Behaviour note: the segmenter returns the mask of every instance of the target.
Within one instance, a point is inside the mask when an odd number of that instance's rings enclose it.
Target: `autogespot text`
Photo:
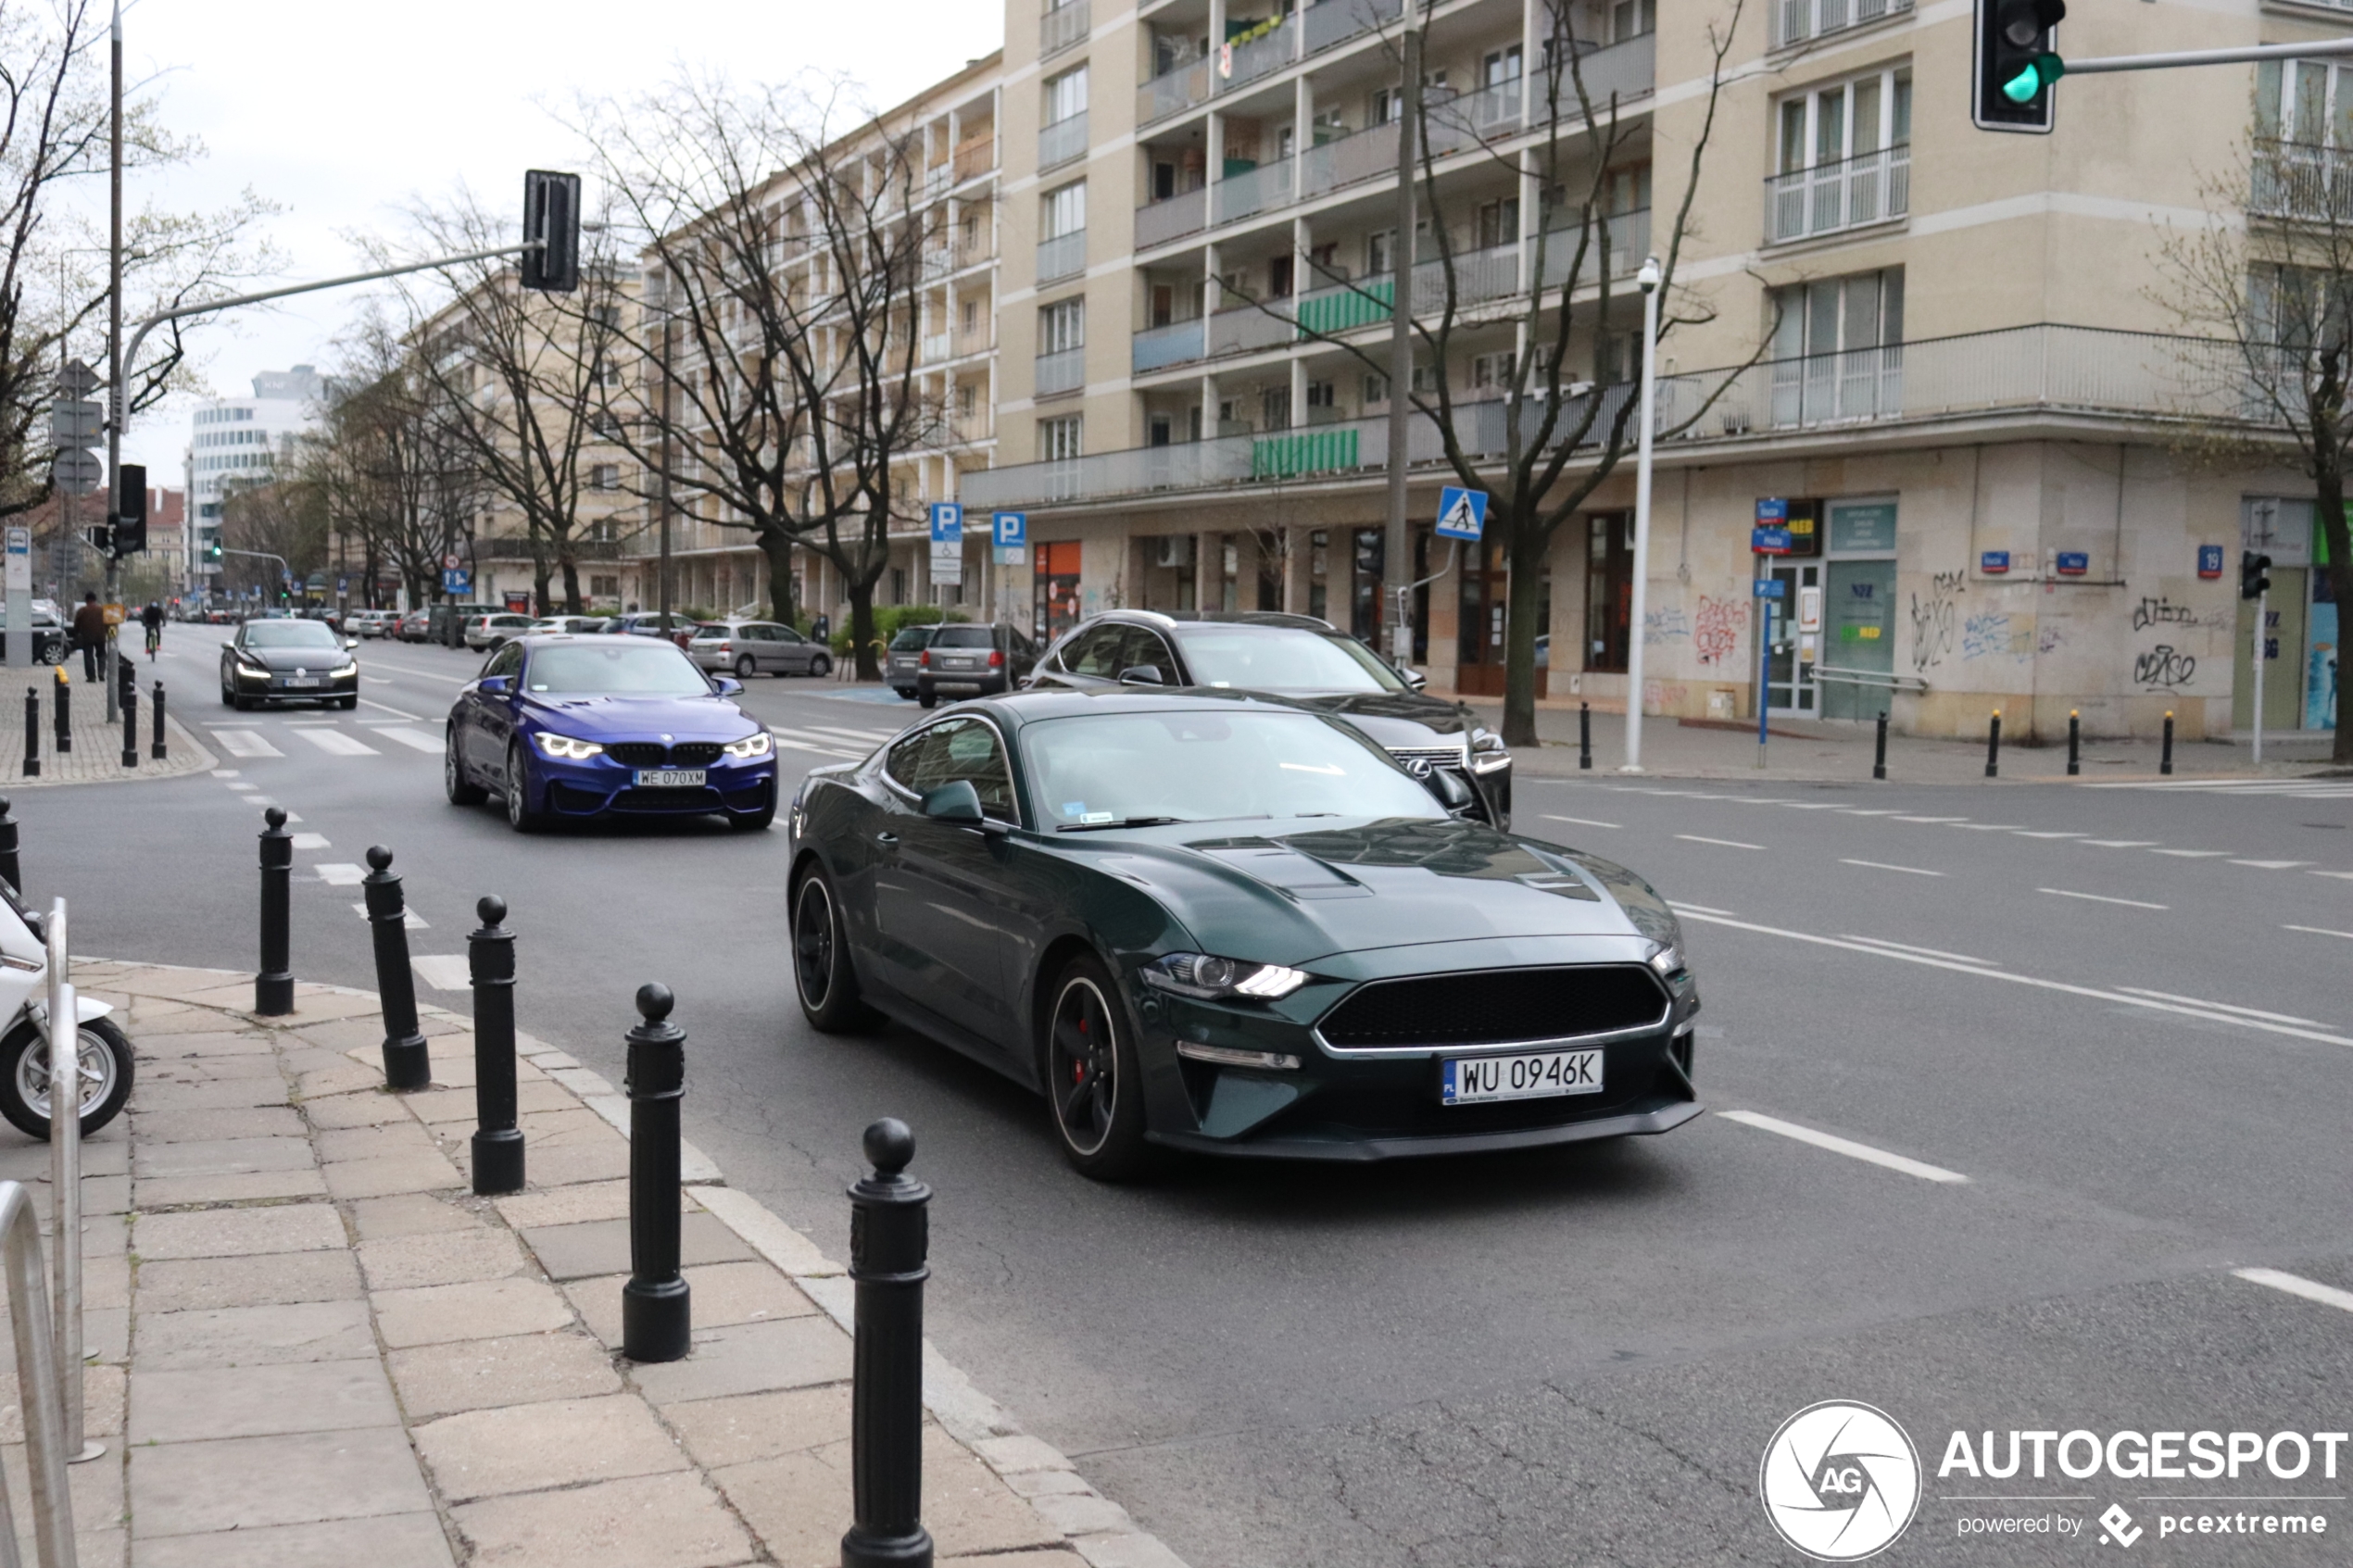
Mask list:
[[[1973,1445],[1971,1433],[1953,1432],[1937,1472],[1940,1478],[2046,1478],[2053,1472],[2079,1481],[2104,1475],[2119,1480],[2233,1480],[2268,1475],[2272,1479],[2336,1478],[2348,1433],[2163,1432],[2118,1431],[2105,1436],[2082,1429],[2062,1433],[2053,1431],[1982,1432]]]

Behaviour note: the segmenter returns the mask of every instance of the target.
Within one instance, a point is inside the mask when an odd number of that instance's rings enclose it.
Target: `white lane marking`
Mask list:
[[[1962,1184],[1969,1180],[1964,1174],[1831,1135],[1752,1111],[1735,1110],[1718,1113],[1720,1119],[1737,1123],[1929,1181],[1948,1184]]]
[[[1736,841],[1731,841],[1690,834],[1680,834],[1674,835],[1679,839],[1715,846],[1741,848],[1746,850],[1762,850],[1766,847]]]
[[[277,804],[273,797],[258,794],[240,797],[248,805],[267,808]]]
[[[2166,910],[2170,907],[2162,904],[2046,887],[2036,889],[2042,894],[2154,910]]]
[[[396,684],[388,677],[371,675],[364,675],[363,679],[371,684]]]
[[[2291,1024],[2298,1024],[2315,1028],[2328,1027],[2321,1022],[2292,1015],[2287,1015],[2140,987],[2120,985],[2117,989],[2130,994],[2147,997]]]
[[[1622,825],[1600,821],[1549,814],[1545,814],[1542,820],[1615,830]]]
[[[1955,817],[1941,817],[1897,815],[1893,820],[1903,822],[1913,823],[1939,824],[1966,823],[1969,819]]]
[[[323,882],[333,885],[358,885],[367,874],[359,865],[349,863],[321,863],[312,868]]]
[[[412,930],[429,929],[429,923],[412,910],[404,909],[404,929]],[[367,907],[364,901],[351,906],[355,911],[365,919],[368,913]]]
[[[238,770],[216,769],[211,771],[210,776],[222,779],[233,779],[241,776]]]
[[[2161,855],[2177,858],[2220,858],[2228,856],[2229,851],[2209,851],[2167,848],[2157,848],[2153,852]]]
[[[2153,847],[2161,841],[2130,841],[2084,839],[2080,842],[2086,847]]]
[[[471,983],[469,958],[465,954],[450,955],[418,955],[411,958],[412,969],[431,986],[438,990],[454,991],[469,989]]]
[[[781,745],[790,748],[836,758],[856,759],[864,754],[844,748],[842,743],[830,737],[806,734],[800,732],[777,729],[772,726],[770,732]]]
[[[2353,932],[2347,932],[2292,924],[2286,924],[2282,928],[2301,933],[2327,935],[2353,940]]]
[[[250,782],[234,782],[225,786],[235,792],[243,793],[258,791],[260,786]]]
[[[1729,919],[1733,916],[1733,911],[1676,901],[1668,900],[1670,909],[1680,913],[1688,912],[1699,915]]]
[[[371,725],[371,734],[420,751],[438,755],[444,750],[444,744],[442,738],[422,731],[396,725]]]
[[[1974,967],[1920,954],[1743,921],[1722,914],[1694,910],[1689,906],[1670,905],[1678,913],[1700,922],[1854,952],[1862,953],[2115,1004],[2128,1005],[2353,1048],[2353,1037],[2277,1024],[2130,995],[1994,969]]]
[[[2353,880],[2353,872],[2314,870],[2307,872],[2313,875],[2346,880]]]
[[[1875,869],[1933,877],[1941,877],[1946,874],[1941,872],[1854,859],[1842,858],[1841,863],[1869,869]]]
[[[2300,860],[2273,860],[2233,859],[2229,863],[2258,869],[2276,870],[2290,869],[2309,865],[2310,862]]]
[[[1789,805],[1793,803],[1785,797],[1753,797],[1731,796],[1719,797],[1732,803]]]
[[[213,728],[212,734],[233,756],[242,759],[281,757],[284,755],[253,730],[228,730]]]
[[[360,699],[363,705],[391,714],[399,719],[413,721],[422,721],[422,716],[409,713],[364,697]]]
[[[2353,1313],[2353,1293],[2281,1271],[2266,1268],[2239,1268],[2231,1271],[2235,1277],[2319,1303]]]
[[[1868,817],[1887,816],[1894,816],[1901,809],[1842,809],[1844,814],[1859,815]]]
[[[2020,831],[2018,835],[2036,839],[2054,839],[2082,838],[2085,834],[2075,832],[2027,831]]]
[[[1945,950],[1929,948],[1874,937],[1848,935],[1843,940],[1866,943],[1871,946],[1891,948],[1903,952],[1925,955],[1971,965],[1989,968],[1993,967],[1989,960],[1982,960]]]
[[[1835,802],[1817,803],[1783,802],[1787,809],[1807,810],[1844,809]]]
[[[1954,824],[1965,831],[1992,832],[2020,832],[2019,824],[1982,823],[1962,822]]]
[[[333,729],[304,729],[296,731],[307,741],[330,755],[346,756],[381,756],[381,752],[352,736]]]
[[[331,842],[323,835],[314,832],[296,833],[293,837],[293,847],[297,850],[321,850],[331,847]]]

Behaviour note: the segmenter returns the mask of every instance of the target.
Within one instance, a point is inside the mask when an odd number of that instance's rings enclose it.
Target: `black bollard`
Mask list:
[[[1886,759],[1889,716],[1884,709],[1876,721],[1875,755],[1872,774],[1874,781],[1886,780]]]
[[[1592,764],[1592,747],[1589,703],[1580,702],[1579,716],[1579,767],[1581,771],[1590,771]]]
[[[2080,776],[2080,710],[2070,709],[2069,731],[2069,752],[2067,769],[2067,776]]]
[[[0,878],[5,878],[9,886],[22,893],[22,882],[19,862],[19,827],[10,815],[10,803],[6,797],[0,797]]]
[[[472,1191],[484,1196],[519,1192],[525,1186],[524,1135],[518,1130],[513,990],[515,965],[512,934],[501,928],[508,909],[502,899],[494,896],[480,898],[476,909],[484,925],[468,935],[470,975],[472,985],[478,1127],[472,1138]]]
[[[2172,755],[2174,734],[2174,713],[2168,709],[2164,716],[2160,766],[2160,775],[2171,775],[2173,771]]]
[[[61,757],[71,752],[70,703],[70,682],[61,663],[57,670],[55,712],[54,717],[55,750]]]
[[[24,777],[38,777],[41,771],[40,750],[40,717],[37,687],[28,686],[25,708],[25,741],[22,771]]]
[[[853,1207],[849,1274],[855,1283],[852,1431],[853,1525],[842,1539],[841,1568],[929,1568],[934,1544],[921,1524],[923,1290],[927,1276],[927,1185],[903,1174],[913,1152],[913,1135],[903,1122],[886,1118],[866,1128],[862,1146],[875,1172],[849,1189]]]
[[[140,759],[137,728],[137,692],[135,682],[126,682],[121,694],[121,713],[123,729],[120,762],[124,768],[136,769]]]
[[[623,1354],[636,1362],[661,1362],[684,1359],[689,1352],[691,1330],[690,1288],[681,1274],[680,1113],[684,1086],[684,1031],[668,1021],[675,999],[667,986],[650,983],[639,988],[635,1001],[642,1022],[628,1032],[625,1091],[630,1100],[630,1235],[632,1275],[623,1290]]]
[[[371,926],[380,999],[385,1033],[383,1054],[387,1088],[403,1091],[428,1088],[431,1081],[430,1050],[420,1031],[406,928],[406,912],[401,879],[389,871],[394,852],[378,845],[365,853],[371,871],[362,881],[367,917]]]
[[[1985,772],[1987,778],[1998,777],[1998,760],[2001,721],[1999,710],[1995,709],[1992,715],[1989,729],[1989,745]]]
[[[150,758],[157,760],[168,760],[168,750],[166,734],[166,694],[164,684],[158,679],[152,686],[151,731],[152,736]]]
[[[294,1012],[294,979],[290,971],[290,878],[293,857],[292,835],[285,831],[286,811],[273,806],[265,811],[265,831],[260,834],[259,859],[261,877],[261,972],[257,976],[255,1013],[261,1016],[283,1016]]]

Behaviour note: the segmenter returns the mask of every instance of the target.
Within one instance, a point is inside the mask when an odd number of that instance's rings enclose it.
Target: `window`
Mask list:
[[[589,580],[589,592],[591,596],[597,598],[618,598],[620,592],[620,580],[618,575],[592,574]]]
[[[887,757],[887,770],[893,782],[919,797],[946,784],[961,781],[973,783],[987,815],[1003,821],[1013,821],[1013,792],[1003,750],[994,728],[977,719],[951,719],[922,731],[892,746]]]
[[[1365,274],[1369,277],[1385,276],[1392,270],[1394,230],[1382,230],[1370,232],[1365,236]]]
[[[1911,79],[1908,68],[1901,67],[1806,92],[1780,103],[1777,169],[1785,173],[1832,164],[1908,144],[1911,114]]]
[[[1363,377],[1362,402],[1368,407],[1386,404],[1389,399],[1389,381],[1385,375],[1368,372]]]
[[[962,332],[968,335],[975,332],[978,320],[977,300],[966,299],[960,304],[960,323]]]
[[[1483,84],[1491,87],[1519,79],[1523,73],[1523,58],[1521,45],[1514,44],[1505,49],[1486,54],[1482,63]]]
[[[1041,124],[1051,126],[1085,113],[1088,107],[1088,68],[1083,64],[1074,69],[1061,73],[1044,82],[1044,99]]]
[[[1040,308],[1038,313],[1039,333],[1038,353],[1041,356],[1063,352],[1082,347],[1085,342],[1084,295],[1061,300]]]
[[[1050,240],[1084,231],[1087,226],[1086,210],[1086,181],[1080,180],[1045,194],[1041,200],[1041,240]]]
[[[1772,303],[1780,314],[1774,331],[1772,358],[1780,359],[1867,350],[1903,342],[1903,269],[1897,268],[1843,278],[1821,280],[1773,291]]]
[[[1040,460],[1052,461],[1074,459],[1081,456],[1082,439],[1082,417],[1074,415],[1038,420],[1038,456]]]
[[[1402,119],[1403,111],[1403,96],[1401,89],[1383,88],[1371,94],[1368,105],[1368,125],[1377,125]]]
[[[1471,384],[1474,391],[1500,395],[1508,390],[1514,379],[1516,358],[1514,351],[1505,350],[1473,357]]]
[[[1063,670],[1072,674],[1114,680],[1117,677],[1126,640],[1127,627],[1122,623],[1107,623],[1091,630],[1072,640],[1059,654],[1058,660]]]
[[[1587,648],[1584,668],[1591,671],[1625,671],[1628,662],[1631,596],[1632,517],[1619,513],[1590,517],[1587,570]]]
[[[1616,0],[1611,7],[1610,40],[1613,44],[1626,42],[1633,38],[1653,32],[1655,29],[1655,0]]]
[[[1482,205],[1478,211],[1477,247],[1482,249],[1491,249],[1516,243],[1519,238],[1519,201],[1516,195]]]
[[[598,464],[591,469],[591,488],[599,491],[616,491],[620,485],[620,472],[618,465],[609,464]]]

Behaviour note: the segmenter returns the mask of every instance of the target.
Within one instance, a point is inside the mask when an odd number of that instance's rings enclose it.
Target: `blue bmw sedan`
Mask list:
[[[777,766],[771,734],[729,698],[742,689],[733,679],[708,676],[674,644],[648,639],[532,634],[509,643],[492,655],[477,677],[461,691],[445,730],[445,784],[452,804],[478,805],[495,791],[503,797],[510,826],[528,834],[556,820],[626,815],[718,814],[737,829],[757,830],[771,824],[777,808]]]

